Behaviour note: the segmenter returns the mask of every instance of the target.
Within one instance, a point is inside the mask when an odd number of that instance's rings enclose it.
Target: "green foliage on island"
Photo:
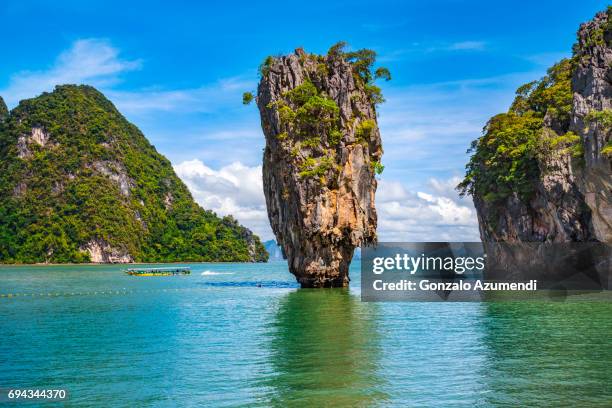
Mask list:
[[[353,68],[355,81],[364,88],[372,105],[375,106],[384,102],[381,89],[373,83],[378,79],[383,79],[387,81],[391,80],[391,74],[388,68],[384,67],[373,68],[376,61],[376,51],[369,49],[361,49],[354,51],[346,51],[347,43],[340,41],[332,46],[328,51],[327,56],[328,60],[339,58],[349,62]],[[329,72],[325,57],[320,55],[306,54],[300,49],[302,53],[299,60],[303,63],[310,58],[317,61],[317,73],[322,76],[326,76]],[[258,71],[263,78],[268,75],[275,60],[274,56],[267,56],[260,65]],[[243,103],[248,104],[255,98],[251,92],[245,92],[243,95]]]
[[[571,77],[576,65],[580,62],[585,50],[590,47],[605,45],[604,40],[612,29],[612,7],[607,10],[608,22],[601,27],[594,27],[587,35],[587,40],[583,47],[574,46],[574,58],[563,60],[549,69],[547,75],[539,81],[531,82],[518,88],[516,97],[508,112],[494,116],[487,124],[481,137],[473,142],[469,151],[473,154],[466,168],[466,176],[458,188],[461,194],[470,194],[482,197],[485,201],[501,203],[514,192],[522,199],[527,201],[533,193],[533,182],[541,177],[541,173],[546,170],[542,165],[551,154],[569,154],[579,166],[584,159],[583,145],[580,137],[569,130],[573,96],[571,84]],[[591,110],[585,117],[586,127],[596,126],[608,130],[612,129],[612,109]],[[612,156],[612,147],[609,142],[603,147],[601,154]],[[554,123],[559,134],[549,127],[545,126],[545,117],[547,123]]]
[[[268,55],[260,65],[258,70],[261,76],[265,76],[268,75],[270,67],[274,61],[274,57]]]
[[[385,166],[379,161],[372,161],[371,164],[375,174],[379,175],[382,174],[385,168]]]
[[[136,126],[127,121],[103,95],[92,87],[65,85],[36,98],[22,101],[0,125],[0,263],[85,262],[90,260],[83,246],[92,241],[100,241],[131,255],[136,262],[208,261],[265,261],[268,255],[259,239],[230,216],[221,218],[197,205],[186,187],[175,174],[169,161],[154,148]],[[43,141],[34,141],[33,128],[45,136]]]
[[[612,32],[612,6],[608,5],[606,10],[607,18],[606,22],[603,26],[604,36],[607,32],[608,33]],[[606,45],[611,46],[612,44],[609,43]]]
[[[389,70],[385,67],[380,67],[376,69],[374,77],[377,79],[381,78],[387,81],[391,80],[391,74]]]
[[[300,178],[312,178],[323,180],[328,170],[333,169],[331,158],[333,154],[332,150],[342,139],[339,108],[335,101],[320,91],[309,79],[300,85],[284,93],[283,98],[270,104],[270,108],[276,108],[284,130],[276,136],[279,141],[286,141],[290,133],[294,136],[299,145],[314,150],[329,150],[328,154],[321,158],[306,157],[300,165],[299,174]]]
[[[331,146],[338,142],[337,133],[340,132],[340,115],[339,108],[335,101],[319,91],[309,80],[299,86],[285,93],[284,97],[289,101],[290,105],[284,100],[277,101],[277,104],[283,123],[288,129],[307,142],[319,144],[326,143]],[[327,137],[327,141],[322,139]]]
[[[4,119],[9,113],[8,109],[2,97],[0,97],[0,121]]]
[[[579,136],[565,130],[560,135],[544,125],[544,117],[550,123],[555,123],[557,129],[568,129],[572,105],[571,76],[574,68],[575,60],[566,58],[549,69],[547,75],[538,81],[531,82],[518,88],[516,97],[508,112],[497,115],[490,119],[484,129],[482,136],[473,142],[468,152],[474,153],[466,167],[466,176],[458,187],[461,195],[469,194],[481,197],[487,202],[500,203],[515,192],[523,200],[527,200],[533,195],[533,182],[541,177],[541,159],[553,152],[563,153],[568,152],[575,156],[581,156],[581,145]]]
[[[332,169],[335,165],[333,157],[328,156],[324,156],[316,159],[311,157],[306,158],[300,165],[300,169],[299,176],[302,178],[317,178],[319,179],[324,178],[328,170]],[[321,180],[322,182],[325,180]]]
[[[310,178],[326,181],[325,174],[336,169],[331,160],[335,155],[335,150],[343,139],[343,132],[339,108],[336,102],[316,85],[322,83],[331,71],[331,67],[338,58],[350,63],[355,85],[364,91],[366,100],[375,111],[375,106],[385,101],[380,88],[374,84],[376,79],[391,80],[391,74],[387,68],[383,67],[374,68],[376,54],[373,50],[365,49],[347,52],[345,42],[338,42],[330,48],[326,56],[305,53],[302,49],[295,50],[303,67],[308,62],[311,68],[307,72],[308,77],[302,84],[284,93],[280,99],[268,104],[268,109],[276,109],[281,123],[281,129],[275,138],[281,143],[287,144],[293,158],[298,160],[299,174],[300,178]],[[353,116],[347,126],[353,126],[357,119],[355,130],[355,142],[367,146],[371,134],[377,128],[374,120],[359,120]],[[275,63],[276,58],[268,55],[259,68],[259,72],[262,77],[266,77]],[[251,92],[244,92],[243,103],[248,105],[254,98]],[[379,175],[384,167],[378,162],[373,168]],[[303,148],[311,149],[304,155]]]
[[[248,105],[254,100],[254,96],[252,92],[244,92],[242,101],[244,105]]]
[[[590,111],[585,118],[590,127],[594,125],[600,127],[608,132],[612,129],[612,109],[604,109],[600,111],[594,110]],[[612,141],[608,141],[601,151],[601,154],[608,157],[612,157]]]
[[[375,106],[385,101],[380,88],[374,84],[375,80],[381,78],[387,81],[391,80],[391,73],[387,68],[383,67],[373,68],[376,61],[376,51],[369,49],[362,49],[349,52],[345,51],[347,43],[342,41],[333,45],[328,51],[328,57],[333,58],[340,58],[352,64],[354,72],[354,78],[358,85],[363,87],[372,105]]]
[[[604,109],[599,111],[597,110],[591,110],[586,116],[584,120],[591,124],[595,124],[600,126],[605,129],[612,129],[612,109]]]
[[[376,124],[374,120],[369,119],[363,121],[358,124],[355,130],[355,138],[358,143],[367,144],[370,137],[372,133],[376,128]]]

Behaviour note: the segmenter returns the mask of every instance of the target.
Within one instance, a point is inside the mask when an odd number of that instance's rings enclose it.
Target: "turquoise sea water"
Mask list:
[[[123,266],[0,267],[0,294],[13,296],[0,298],[0,388],[66,388],[71,396],[65,406],[280,406],[466,406],[612,406],[612,303],[362,303],[359,298],[358,264],[351,267],[351,290],[299,290],[283,262],[264,264],[193,264],[190,277],[132,277],[122,273]]]

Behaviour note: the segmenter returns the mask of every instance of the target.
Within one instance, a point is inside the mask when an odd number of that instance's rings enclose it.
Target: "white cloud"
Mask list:
[[[432,192],[411,192],[399,182],[381,180],[376,197],[378,217],[378,233],[380,241],[479,241],[477,219],[472,203],[469,199],[461,199],[453,189],[459,178],[454,178],[447,180],[430,179]]]
[[[141,62],[137,60],[124,60],[119,57],[119,51],[104,40],[98,39],[82,39],[74,42],[70,48],[59,55],[55,62],[47,71],[20,71],[11,77],[8,87],[0,92],[6,100],[8,105],[13,107],[22,99],[34,97],[45,91],[51,91],[56,85],[69,83],[84,84],[84,83],[100,87],[109,86],[117,82],[120,74],[140,68]]]
[[[464,41],[462,42],[457,42],[450,45],[447,49],[450,50],[484,50],[485,48],[486,43],[483,41]]]
[[[201,160],[196,160],[185,161],[174,166],[175,171],[188,187],[197,202],[204,208],[212,210],[221,215],[232,215],[242,224],[253,230],[264,240],[274,238],[269,225],[263,192],[262,171],[262,166],[247,167],[238,161],[215,170],[205,165]]]
[[[470,200],[459,198],[454,188],[459,179],[453,178],[448,180],[430,179],[430,192],[421,191],[411,192],[401,182],[381,180],[376,197],[378,216],[378,230],[380,241],[473,241],[479,239],[475,211]],[[273,238],[268,222],[261,175],[261,166],[248,167],[238,162],[214,170],[199,160],[189,160],[174,166],[176,172],[186,184],[199,204],[222,215],[231,214],[265,240]]]
[[[433,178],[430,179],[428,184],[434,192],[438,195],[442,197],[448,198],[457,203],[463,203],[465,202],[464,198],[460,197],[456,189],[457,185],[462,181],[462,177],[455,176],[444,180]]]

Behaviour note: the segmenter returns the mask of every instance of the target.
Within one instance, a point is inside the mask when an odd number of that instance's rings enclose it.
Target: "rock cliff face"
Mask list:
[[[278,242],[288,260],[289,268],[303,287],[341,287],[349,285],[348,268],[356,246],[375,242],[377,221],[374,198],[377,185],[375,174],[383,169],[380,162],[383,151],[376,119],[375,104],[381,101],[380,90],[372,84],[374,77],[370,72],[374,54],[362,49],[361,54],[345,54],[340,47],[333,48],[327,56],[307,54],[300,48],[292,55],[275,58],[268,58],[261,68],[262,77],[258,87],[257,101],[266,142],[263,160],[263,181],[269,219]]]
[[[51,92],[23,101],[7,115],[0,103],[0,165],[0,263],[73,262],[102,262],[106,263],[192,261],[266,261],[267,254],[258,237],[229,217],[221,217],[196,205],[186,187],[174,172],[170,162],[157,151],[134,125],[128,122],[100,92],[89,86],[61,85]]]
[[[612,95],[612,51],[610,47],[612,38],[612,11],[598,13],[594,20],[581,26],[572,58],[560,62],[550,69],[546,77],[520,87],[513,105],[508,112],[493,117],[486,126],[483,136],[472,144],[473,156],[468,164],[466,177],[459,187],[462,192],[472,194],[479,219],[481,239],[486,242],[504,241],[511,242],[560,242],[591,241],[612,242],[611,182],[610,131],[612,127],[611,99]]]
[[[582,137],[584,148],[584,167],[578,169],[578,186],[591,213],[593,234],[598,241],[612,243],[612,150],[610,138],[612,123],[612,9],[598,14],[593,21],[583,24],[578,31],[578,42],[575,48],[577,64],[572,77],[573,101],[573,112],[570,129]]]

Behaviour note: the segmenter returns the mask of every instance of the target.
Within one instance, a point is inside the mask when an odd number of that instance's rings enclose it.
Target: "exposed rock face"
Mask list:
[[[375,169],[379,166],[382,153],[381,138],[376,122],[376,110],[371,95],[367,93],[365,83],[356,73],[353,66],[340,55],[316,56],[299,49],[292,55],[269,59],[262,69],[262,77],[258,89],[257,103],[266,140],[263,162],[263,181],[269,219],[278,242],[288,260],[289,268],[303,287],[340,287],[349,285],[348,268],[356,246],[375,242],[377,219],[374,200],[376,188]]]
[[[119,188],[122,195],[129,197],[130,195],[130,189],[134,187],[134,183],[128,175],[126,170],[122,164],[116,161],[95,161],[92,165],[94,172],[107,177],[119,186]]]
[[[503,208],[498,204],[491,204],[478,195],[473,196],[478,218],[481,238],[484,242],[538,242],[551,241],[556,242],[579,241],[590,241],[594,239],[590,226],[591,215],[589,208],[584,205],[584,197],[577,187],[576,180],[572,173],[569,165],[570,159],[567,155],[558,154],[541,164],[546,170],[540,182],[534,183],[534,196],[527,202],[523,201],[516,193],[506,199]]]
[[[84,246],[79,249],[86,252],[89,254],[91,263],[129,263],[134,261],[131,255],[127,251],[111,247],[109,244],[102,240],[98,239],[89,242]]]
[[[46,130],[39,126],[35,126],[31,128],[31,132],[27,135],[23,135],[19,136],[17,145],[18,149],[18,154],[19,158],[23,159],[31,157],[32,153],[29,147],[30,145],[35,144],[43,148],[48,147],[53,147],[56,145],[50,141],[49,135]]]
[[[574,57],[553,67],[548,76],[538,83],[526,85],[530,90],[519,88],[516,99],[509,113],[499,115],[490,121],[482,138],[475,142],[475,154],[468,166],[468,176],[461,187],[472,193],[478,215],[481,237],[484,242],[506,241],[511,242],[564,242],[589,241],[612,242],[612,159],[604,150],[610,143],[610,131],[612,124],[612,51],[610,47],[612,35],[608,21],[611,13],[601,12],[592,21],[580,26],[578,41],[574,48]],[[492,153],[485,152],[495,134],[496,119],[505,115],[507,129],[524,121],[541,119],[541,127],[531,146],[537,145],[529,159],[515,164],[512,169],[534,165],[536,176],[524,176],[532,190],[522,195],[515,190],[503,199],[492,199],[490,193],[498,188],[495,182],[489,182],[489,186],[477,184],[493,171],[489,164],[499,159],[502,146]],[[531,148],[517,143],[509,148]],[[517,131],[516,139],[523,136]],[[500,174],[502,180],[508,175]],[[562,72],[567,67],[567,75]]]
[[[609,112],[612,107],[612,45],[611,14],[603,12],[596,15],[595,19],[581,26],[578,33],[577,56],[577,65],[572,78],[572,87],[574,92],[573,113],[570,129],[581,136],[584,147],[584,169],[579,169],[578,186],[587,205],[591,209],[593,234],[601,242],[612,242],[612,155],[601,153],[610,142],[611,126],[604,120],[589,120],[592,112]],[[601,35],[596,42],[592,40],[596,35]]]

